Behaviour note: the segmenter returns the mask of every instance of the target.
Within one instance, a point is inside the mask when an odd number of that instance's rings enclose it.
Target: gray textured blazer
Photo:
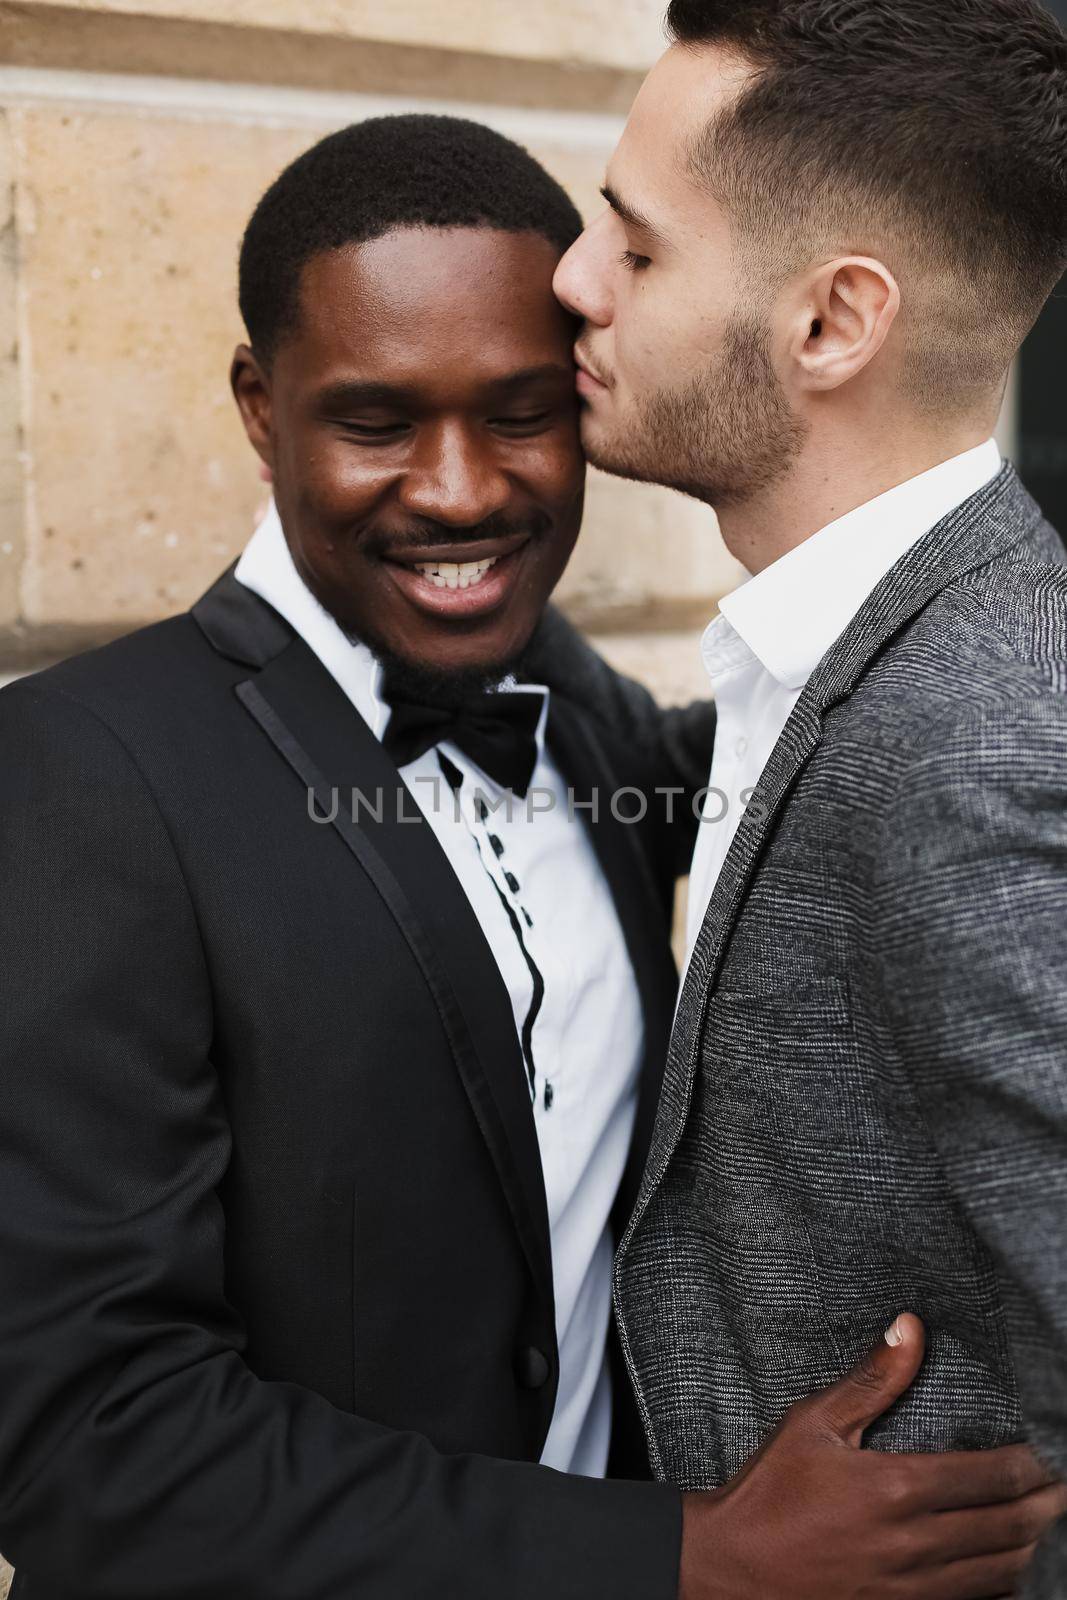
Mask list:
[[[681,996],[649,1167],[616,1267],[617,1311],[658,1474],[690,1488],[717,1485],[744,1463],[794,1400],[835,1379],[906,1308],[926,1319],[931,1349],[918,1383],[868,1438],[881,1449],[989,1447],[1024,1436],[1067,1477],[1067,557],[1010,466],[996,480],[922,539],[891,571],[811,677],[766,768],[713,895]],[[1028,1595],[1067,1595],[1067,1524],[1062,1524],[1038,1556]]]

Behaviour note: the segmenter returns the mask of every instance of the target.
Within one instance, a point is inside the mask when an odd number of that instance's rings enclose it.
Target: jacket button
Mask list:
[[[530,1346],[519,1351],[516,1360],[516,1375],[519,1386],[525,1389],[534,1390],[541,1389],[549,1380],[551,1369],[548,1359],[538,1348]]]

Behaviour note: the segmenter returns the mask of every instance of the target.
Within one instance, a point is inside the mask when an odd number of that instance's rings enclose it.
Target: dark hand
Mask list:
[[[907,1390],[921,1367],[925,1345],[922,1323],[907,1314],[895,1325],[903,1337],[896,1347],[882,1342],[856,1369],[835,1385],[796,1404],[761,1450],[721,1490],[685,1496],[680,1600],[978,1600],[1013,1595],[1044,1531],[1067,1511],[1067,1492],[1024,1445],[974,1453],[897,1455],[861,1449],[862,1433]]]

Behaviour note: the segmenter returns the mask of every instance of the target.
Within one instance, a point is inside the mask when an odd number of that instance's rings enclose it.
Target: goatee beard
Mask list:
[[[445,670],[432,663],[410,661],[375,643],[364,641],[372,649],[383,669],[383,681],[391,698],[455,710],[471,697],[497,688],[508,678],[522,679],[529,646],[517,655],[477,666],[455,670]]]

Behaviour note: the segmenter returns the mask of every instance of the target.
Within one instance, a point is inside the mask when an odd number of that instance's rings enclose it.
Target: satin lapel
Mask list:
[[[764,848],[786,801],[820,742],[826,712],[848,698],[869,668],[898,634],[949,584],[1028,538],[1042,522],[1041,512],[1022,486],[1013,468],[1007,464],[995,480],[926,535],[891,569],[811,676],[762,774],[721,870],[686,973],[673,1027],[652,1151],[624,1244],[629,1241],[676,1148],[689,1111],[704,1018],[730,938]]]
[[[214,649],[229,659],[252,666],[262,666],[280,652],[294,636],[294,630],[270,605],[235,579],[235,561],[192,607],[191,615]]]
[[[432,994],[470,1103],[490,1150],[538,1289],[551,1302],[553,1293],[547,1208],[535,1125],[509,996],[480,925],[434,834],[389,757],[328,672],[301,639],[294,637],[256,676],[238,685],[235,692],[306,789],[315,793],[318,815],[331,823],[396,920]],[[353,820],[353,791],[363,796]]]
[[[547,745],[579,804],[597,796],[596,817],[584,804],[578,812],[592,841],[597,858],[612,895],[636,979],[642,1006],[645,1034],[640,1088],[631,1152],[620,1190],[619,1207],[624,1220],[630,1214],[647,1156],[658,1103],[677,987],[677,975],[669,945],[669,930],[648,862],[638,843],[638,829],[614,818],[610,803],[619,785],[589,717],[557,694],[551,698],[547,735]]]

